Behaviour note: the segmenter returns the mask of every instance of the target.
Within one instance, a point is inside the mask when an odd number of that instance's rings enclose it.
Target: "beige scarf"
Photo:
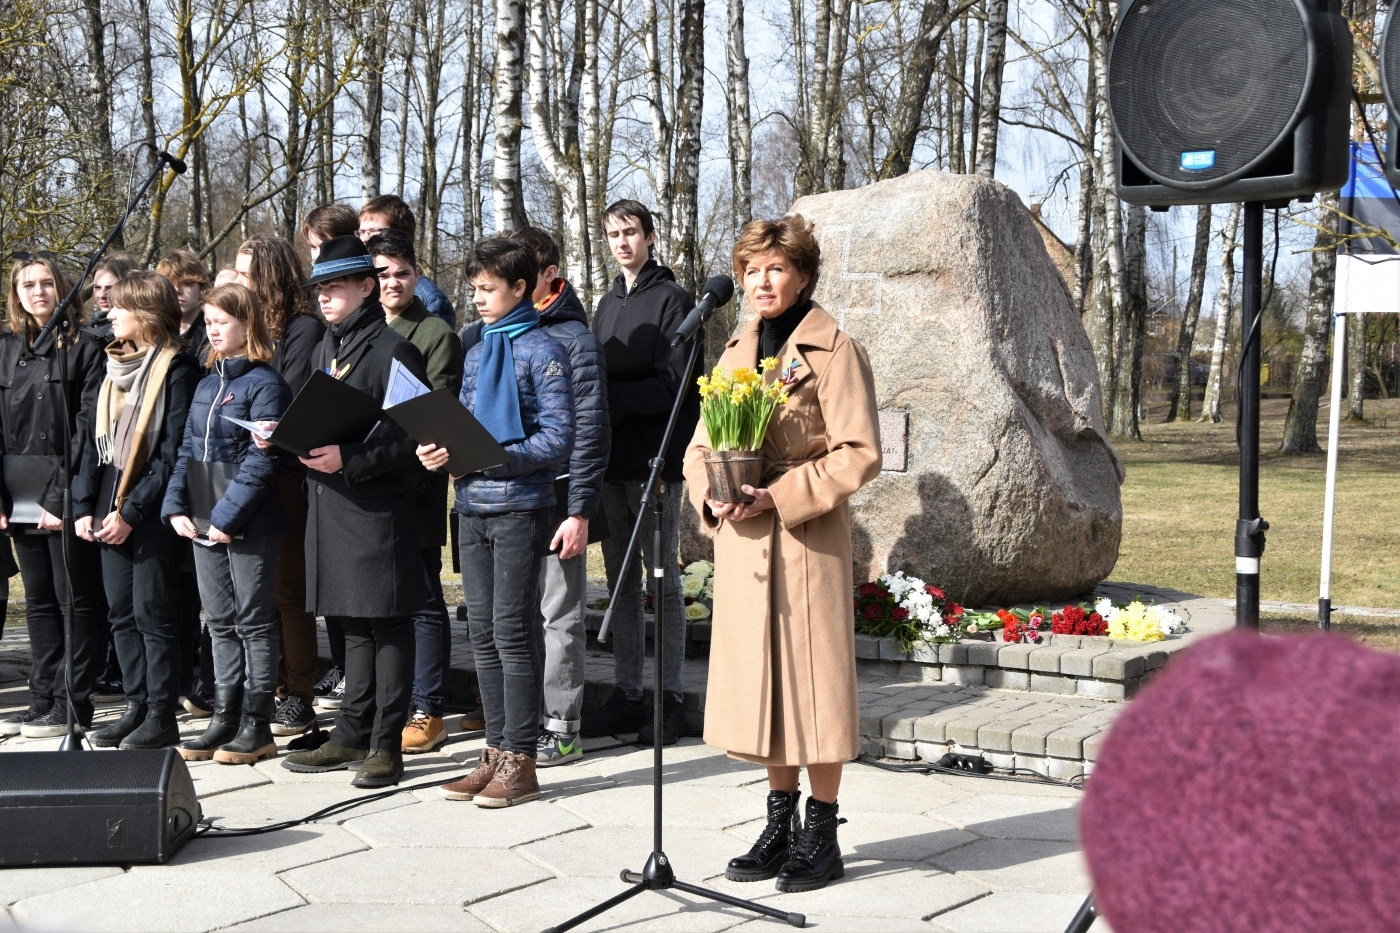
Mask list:
[[[108,346],[107,377],[101,385],[98,402],[96,446],[101,464],[117,463],[122,470],[113,508],[120,508],[140,471],[155,448],[165,412],[166,398],[165,380],[178,348],[174,346],[138,349],[130,341],[120,341]]]

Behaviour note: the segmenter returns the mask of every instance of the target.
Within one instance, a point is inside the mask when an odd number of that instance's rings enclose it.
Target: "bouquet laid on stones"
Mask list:
[[[743,485],[758,487],[762,479],[762,458],[760,452],[769,424],[776,410],[789,400],[789,389],[796,381],[796,368],[802,364],[795,358],[785,371],[772,380],[765,379],[765,375],[778,369],[780,361],[770,357],[761,361],[758,369],[738,368],[728,371],[717,366],[710,375],[698,377],[702,414],[709,437],[711,450],[704,455],[712,500],[725,503],[752,502],[754,497],[742,492]]]
[[[681,579],[682,594],[685,607],[684,612],[687,621],[701,621],[711,617],[713,608],[714,586],[714,566],[712,562],[702,560],[693,562],[683,568]]]
[[[1077,605],[1067,605],[1059,612],[1054,613],[1051,617],[1051,630],[1053,634],[1077,636],[1104,636],[1108,634],[1108,624],[1103,615],[1090,605],[1082,603]]]
[[[1042,630],[1046,627],[1044,608],[1037,607],[1031,610],[1019,609],[1004,609],[996,611],[996,616],[1002,624],[1002,640],[1006,643],[1027,643],[1040,644],[1043,640]]]
[[[1150,642],[1163,640],[1167,635],[1177,635],[1186,631],[1185,621],[1170,609],[1159,606],[1147,606],[1138,598],[1125,605],[1115,605],[1106,596],[1095,603],[1094,610],[1107,622],[1107,634],[1114,639]]]
[[[854,594],[855,625],[857,633],[896,639],[903,651],[909,651],[915,644],[953,643],[969,633],[963,607],[947,597],[943,589],[898,571],[856,586]]]

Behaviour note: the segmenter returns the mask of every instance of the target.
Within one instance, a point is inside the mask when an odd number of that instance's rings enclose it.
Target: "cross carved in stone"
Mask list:
[[[847,326],[847,315],[862,315],[879,314],[881,310],[883,274],[878,272],[853,272],[850,267],[850,253],[853,228],[849,225],[834,225],[823,230],[820,244],[829,269],[834,257],[832,251],[836,243],[840,242],[839,269],[831,277],[825,290],[830,304],[826,309],[836,318],[843,331]]]

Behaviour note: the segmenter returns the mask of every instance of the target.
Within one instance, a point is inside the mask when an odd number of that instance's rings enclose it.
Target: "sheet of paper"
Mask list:
[[[392,360],[386,392],[383,403],[383,408],[387,409],[417,397],[427,394],[432,391],[396,360]]]
[[[220,415],[223,419],[247,430],[255,436],[263,440],[269,439],[272,435],[272,431],[265,431],[259,428],[256,423],[231,417],[226,415]]]

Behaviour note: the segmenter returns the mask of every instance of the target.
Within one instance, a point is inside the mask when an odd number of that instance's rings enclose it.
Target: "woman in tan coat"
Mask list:
[[[860,737],[855,661],[849,497],[878,474],[881,464],[874,383],[867,355],[811,298],[819,276],[820,249],[805,218],[793,216],[747,224],[733,252],[734,270],[756,315],[730,342],[718,365],[726,369],[754,367],[760,360],[776,356],[779,365],[766,376],[788,381],[791,400],[774,415],[763,446],[764,486],[744,488],[752,504],[712,502],[703,460],[711,444],[702,419],[686,453],[685,473],[694,506],[715,534],[715,596],[704,739],[733,757],[766,765],[769,779],[768,824],[750,853],[730,861],[726,876],[735,881],[777,879],[779,891],[815,890],[843,874],[837,838],[837,796],[843,763],[859,755]],[[804,827],[797,818],[799,768],[806,766],[811,787]]]

